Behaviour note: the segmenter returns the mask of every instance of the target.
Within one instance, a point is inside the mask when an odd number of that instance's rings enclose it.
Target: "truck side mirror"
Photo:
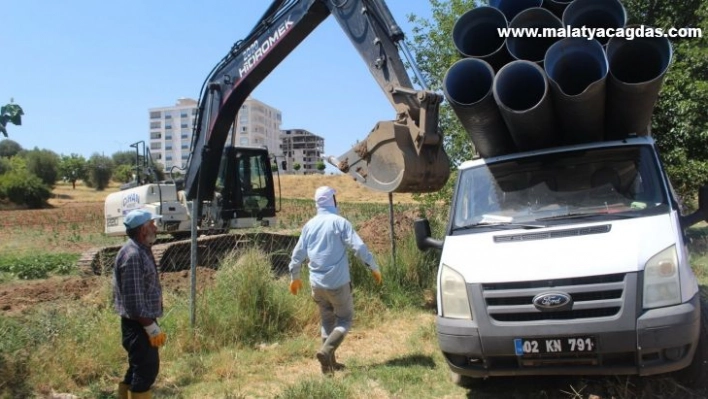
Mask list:
[[[441,240],[436,240],[430,237],[431,233],[429,221],[426,219],[418,219],[414,221],[414,229],[416,241],[417,246],[419,250],[424,251],[430,248],[442,249],[443,243]]]
[[[698,202],[698,209],[692,214],[680,217],[680,221],[681,229],[685,230],[695,224],[708,219],[708,185],[703,186],[699,189]]]

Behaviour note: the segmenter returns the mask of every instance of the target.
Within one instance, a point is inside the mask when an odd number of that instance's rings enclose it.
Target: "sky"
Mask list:
[[[237,40],[244,38],[271,4],[271,0],[130,0],[118,1],[68,0],[62,1],[25,0],[4,2],[0,42],[3,55],[0,64],[0,105],[13,100],[25,110],[21,126],[8,125],[9,138],[26,149],[39,148],[66,155],[76,153],[88,158],[96,152],[109,156],[118,151],[129,151],[132,143],[149,139],[148,109],[173,105],[182,97],[198,98],[201,87],[208,74]],[[342,155],[358,140],[363,140],[378,121],[395,119],[395,112],[359,55],[333,17],[329,17],[308,37],[252,92],[252,97],[282,111],[282,129],[303,128],[325,138],[325,155]],[[409,38],[414,26],[408,23],[409,14],[428,19],[432,15],[429,0],[388,0],[388,5],[394,17]]]

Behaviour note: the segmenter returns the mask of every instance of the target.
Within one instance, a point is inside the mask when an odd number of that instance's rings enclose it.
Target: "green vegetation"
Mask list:
[[[41,253],[37,254],[15,255],[0,255],[0,275],[5,274],[11,275],[20,279],[42,279],[52,275],[61,275],[74,274],[76,271],[76,263],[79,257],[78,254],[66,253]]]

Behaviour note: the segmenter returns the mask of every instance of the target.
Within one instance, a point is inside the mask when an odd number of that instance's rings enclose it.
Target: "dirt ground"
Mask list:
[[[380,214],[362,223],[357,229],[358,234],[371,250],[378,253],[387,250],[391,248],[391,222],[388,214]],[[394,215],[393,226],[394,235],[397,239],[406,236],[412,232],[413,228],[413,222],[418,218],[418,211],[414,210],[408,210]]]
[[[88,303],[95,301],[107,280],[100,276],[64,276],[40,280],[15,282],[11,284],[0,284],[0,315],[17,315],[44,304],[74,301],[81,301]],[[191,271],[180,271],[178,272],[161,273],[161,283],[164,291],[183,295],[188,294],[191,286]],[[199,267],[197,271],[197,287],[203,287],[214,281],[215,269]]]

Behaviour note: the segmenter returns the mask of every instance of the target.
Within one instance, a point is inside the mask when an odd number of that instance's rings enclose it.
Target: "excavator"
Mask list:
[[[152,183],[120,191],[108,196],[106,202],[106,234],[123,235],[122,216],[134,208],[143,207],[163,216],[158,225],[160,232],[183,238],[195,229],[200,237],[200,251],[224,244],[224,237],[236,240],[225,244],[235,247],[244,242],[243,236],[222,234],[233,228],[274,225],[276,206],[273,178],[268,149],[233,146],[226,143],[238,112],[250,93],[301,43],[329,16],[334,17],[362,58],[395,111],[393,120],[377,122],[367,137],[341,156],[327,158],[328,162],[372,190],[391,193],[425,193],[439,190],[448,180],[450,172],[449,159],[443,148],[443,136],[439,129],[438,112],[443,96],[432,91],[414,88],[399,51],[403,53],[422,86],[424,82],[404,41],[404,34],[383,0],[274,0],[244,40],[237,41],[223,59],[218,62],[202,85],[190,152],[183,185]],[[79,268],[98,275],[110,263],[117,248],[100,248],[86,252],[79,262]],[[180,264],[172,254],[189,252],[176,249],[189,244],[189,240],[172,241],[157,244],[154,249],[157,263],[164,269]],[[270,252],[277,246],[291,248],[295,242],[282,238],[264,241],[279,243],[263,249]]]

